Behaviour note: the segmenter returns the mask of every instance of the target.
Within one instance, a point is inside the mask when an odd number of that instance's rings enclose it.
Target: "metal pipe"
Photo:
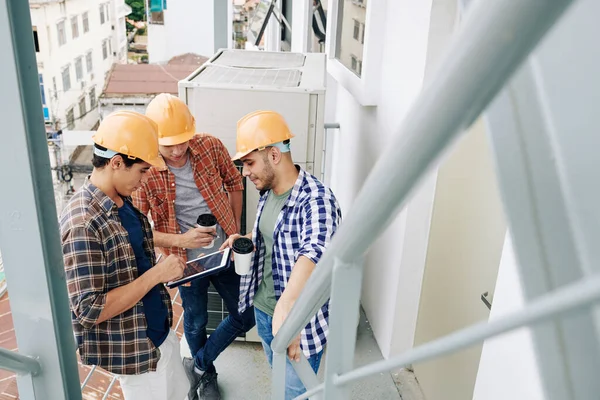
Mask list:
[[[81,385],[81,390],[83,390],[91,378],[97,367],[96,365],[93,365],[89,372],[84,381]]]
[[[19,354],[19,353],[0,348],[0,369],[8,370],[14,372],[21,374],[30,374],[33,376],[37,375],[41,370],[41,363],[35,358]]]
[[[113,377],[102,399],[102,400],[106,400],[108,397],[112,389],[116,382],[117,378],[118,377],[114,376]]]
[[[272,342],[273,351],[283,352],[291,340],[308,322],[322,305],[321,301],[330,290],[334,257],[349,262],[361,256],[388,226],[403,206],[411,191],[446,149],[483,111],[547,31],[574,0],[497,0],[492,2],[477,2],[464,22],[464,26],[454,38],[431,84],[423,89],[400,128],[375,165],[356,199],[352,209],[336,234],[282,327]]]
[[[591,307],[593,303],[600,301],[600,274],[595,274],[594,276],[563,287],[552,293],[547,294],[531,302],[526,308],[490,322],[479,323],[414,348],[398,356],[364,366],[334,378],[335,385],[345,385],[354,381],[384,372],[433,359],[442,356],[467,348],[488,339],[521,327],[540,323],[559,316]],[[323,390],[325,386],[322,384],[296,398],[298,400],[305,399]]]

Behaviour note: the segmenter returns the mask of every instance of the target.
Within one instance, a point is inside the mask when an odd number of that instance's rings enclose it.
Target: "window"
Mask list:
[[[327,66],[328,73],[348,91],[353,95],[357,102],[363,106],[376,106],[380,100],[381,80],[380,67],[383,54],[383,42],[380,38],[385,37],[385,21],[387,9],[384,2],[351,0],[331,0],[329,4],[331,18],[327,20],[327,27],[334,36],[325,44],[328,61]]]
[[[37,29],[34,25],[33,30],[34,45],[36,53],[39,53],[40,51],[39,42]]]
[[[109,39],[107,39],[108,45],[108,54],[111,55],[112,53],[112,41]]]
[[[70,67],[69,65],[63,68],[61,75],[62,74],[63,91],[66,92],[71,89],[70,71]]]
[[[83,13],[82,17],[83,33],[88,33],[89,31],[89,21],[88,12],[84,12],[86,13]]]
[[[58,91],[57,88],[56,77],[53,77],[52,80],[53,86],[54,96],[56,96]]]
[[[83,65],[82,58],[81,56],[76,58],[75,63],[76,80],[80,82],[83,78]]]
[[[86,109],[86,105],[85,96],[79,99],[79,116],[80,118],[86,115],[87,110]]]
[[[110,18],[110,16],[109,3],[107,3],[103,6],[105,6],[105,11],[107,22]]]
[[[363,56],[364,38],[364,22],[366,19],[366,7],[354,1],[346,0],[338,0],[338,12],[337,19],[338,27],[335,48],[335,56],[341,63],[360,77],[361,74],[358,67],[358,60],[361,60]]]
[[[94,109],[96,106],[96,100],[95,91],[95,87],[92,87],[89,92],[90,105],[90,109]]]
[[[72,38],[75,39],[79,36],[79,29],[78,20],[78,16],[75,16],[71,18],[71,22]]]
[[[104,3],[99,6],[100,18],[100,23],[103,24],[106,22],[105,7]]]
[[[42,74],[39,74],[39,82],[41,95],[42,103],[44,118],[45,121],[49,121],[49,110],[46,101],[45,88]]]
[[[164,15],[163,11],[159,11],[161,12],[151,12],[150,15],[150,19],[149,23],[154,24],[163,25],[164,23]]]
[[[353,37],[354,39],[359,40],[360,32],[360,26],[361,24],[356,20],[354,20],[354,24]]]
[[[361,34],[361,41],[360,39],[361,44],[364,44],[365,30],[365,24],[361,24],[362,29]]]
[[[66,42],[65,21],[63,20],[57,24],[57,28],[58,40],[59,46],[66,44]]]
[[[48,52],[51,53],[52,47],[51,30],[52,30],[50,25],[48,25],[46,26],[47,40],[46,42],[48,46]]]
[[[72,130],[74,129],[74,122],[75,120],[74,115],[74,111],[73,107],[72,107],[68,109],[66,113],[67,129]]]
[[[102,47],[103,59],[106,60],[108,56],[108,45],[107,40],[104,40],[102,44]]]
[[[92,55],[92,51],[89,51],[86,55],[86,68],[88,73],[91,73],[93,69],[93,62]]]

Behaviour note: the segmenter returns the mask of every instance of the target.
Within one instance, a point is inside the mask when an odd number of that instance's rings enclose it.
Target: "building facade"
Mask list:
[[[124,17],[132,11],[122,0],[70,0],[64,1],[30,0],[30,9],[45,121],[51,130],[67,129],[72,130],[90,130],[98,123],[98,113],[97,100],[102,92],[106,75],[113,63],[124,63],[127,59],[127,43]]]

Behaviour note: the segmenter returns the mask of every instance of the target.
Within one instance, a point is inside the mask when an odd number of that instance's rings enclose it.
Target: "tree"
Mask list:
[[[137,21],[141,21],[145,20],[145,1],[143,0],[125,0],[127,5],[128,5],[132,8],[132,12],[128,17],[132,20]]]

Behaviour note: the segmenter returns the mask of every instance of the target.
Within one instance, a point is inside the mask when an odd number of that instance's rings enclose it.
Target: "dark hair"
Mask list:
[[[109,163],[110,159],[106,158],[93,154],[92,162],[93,168],[103,168]],[[122,158],[126,168],[129,168],[135,164],[143,162],[143,160],[136,158],[132,159],[128,156],[122,153],[118,153]],[[95,147],[102,151],[106,151],[106,148],[96,144],[94,144],[94,148]]]

